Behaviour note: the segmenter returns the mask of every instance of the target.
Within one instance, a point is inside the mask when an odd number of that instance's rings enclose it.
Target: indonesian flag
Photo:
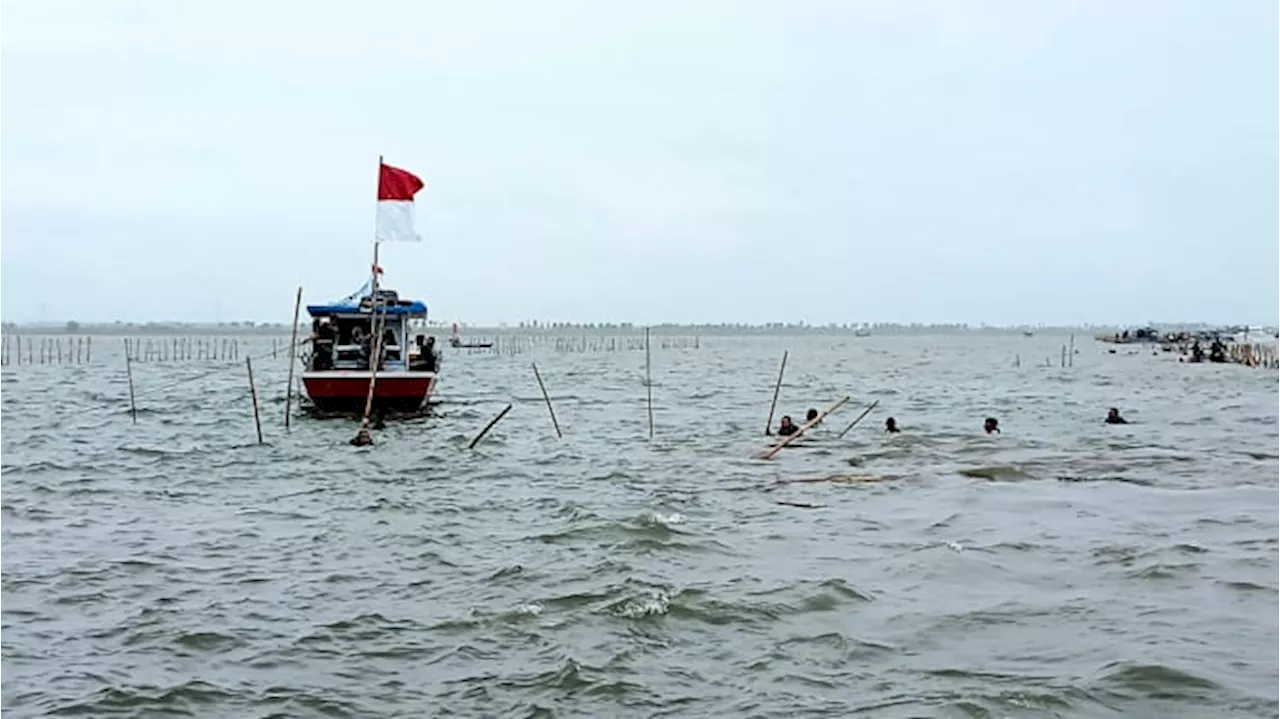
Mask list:
[[[421,237],[416,233],[414,226],[414,195],[426,185],[422,180],[410,172],[380,162],[375,241],[421,241]]]

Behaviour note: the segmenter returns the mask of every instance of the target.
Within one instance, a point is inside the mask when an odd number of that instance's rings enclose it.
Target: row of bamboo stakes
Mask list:
[[[149,337],[145,338],[125,338],[125,355],[133,362],[150,362],[239,360],[242,341],[237,337]],[[18,365],[84,364],[92,362],[93,336],[57,336],[25,337],[18,335],[4,335],[0,340],[0,366]],[[273,358],[286,348],[280,337],[271,337],[271,354]]]
[[[26,337],[26,364],[81,364],[90,362],[92,353],[92,336],[80,336],[76,337]],[[21,335],[4,335],[0,343],[0,366],[7,366],[11,364],[24,365],[23,339]]]
[[[792,434],[784,437],[761,454],[760,459],[769,460],[784,448],[795,441],[851,400],[851,396],[844,396],[818,415],[801,426]],[[653,439],[655,431],[651,374],[651,353],[646,345],[645,380],[649,438]],[[772,436],[772,424],[789,354],[784,351],[765,426],[765,436]],[[551,422],[558,438],[564,438],[550,398],[540,372],[535,362],[532,366],[535,379],[543,396]],[[468,445],[468,449],[473,449],[489,432],[495,425],[510,413],[514,404],[508,403],[496,416],[487,423]],[[878,399],[866,406],[860,414],[838,434],[836,438],[842,438],[880,404]],[[646,328],[645,337],[649,339],[650,331]]]
[[[574,336],[552,335],[519,335],[501,334],[489,336],[468,336],[463,340],[464,345],[456,349],[472,354],[496,354],[512,356],[534,351],[548,349],[561,353],[635,352],[648,350],[653,346],[666,350],[696,350],[701,348],[701,339],[697,336],[661,336],[652,340],[642,337],[619,335],[588,335]],[[486,347],[468,347],[467,344],[490,345]]]

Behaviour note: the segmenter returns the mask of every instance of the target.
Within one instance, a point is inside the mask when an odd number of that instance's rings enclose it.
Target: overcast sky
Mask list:
[[[423,177],[416,218],[425,243],[382,246],[387,283],[430,304],[434,318],[449,321],[890,321],[1019,323],[1142,322],[1149,320],[1277,322],[1279,268],[1277,4],[1274,0],[937,1],[425,2],[14,0],[4,3],[1,31],[3,319],[288,321],[299,283],[311,303],[338,298],[360,287],[370,268],[378,155]]]

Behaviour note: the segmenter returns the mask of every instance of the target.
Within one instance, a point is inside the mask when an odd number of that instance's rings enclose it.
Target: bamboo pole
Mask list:
[[[856,418],[842,431],[837,436],[837,438],[842,438],[857,424],[879,404],[879,400],[875,400],[863,410],[863,412]]]
[[[246,357],[246,364],[251,394],[255,424],[257,435],[258,444],[263,444],[263,438],[256,389],[253,377],[252,366],[250,357]]]
[[[137,421],[137,413],[134,388],[132,376],[130,350],[128,337],[124,339],[125,345],[126,363],[126,367],[128,382],[132,423],[136,425]]]
[[[547,390],[538,370],[535,362],[532,366],[538,383],[543,395],[558,438],[562,438],[562,433],[559,427]]]
[[[1074,343],[1074,333],[1070,334],[1069,343],[1068,367],[1074,367],[1074,356],[1075,352]]]
[[[780,388],[785,370],[788,356],[788,351],[784,350],[784,354],[781,363],[778,376],[773,395],[765,430],[765,436],[771,436],[772,420],[776,410],[776,404],[779,396]]]
[[[362,429],[367,429],[370,425],[369,421],[371,414],[376,385],[377,372],[381,351],[381,337],[382,331],[378,324],[378,265],[379,243],[375,238],[372,270],[371,291],[371,317],[370,328],[373,333],[371,340],[371,354],[369,359],[370,373],[370,379],[362,425]],[[378,163],[381,168],[381,155]],[[383,314],[385,316],[385,307]]]
[[[652,400],[651,365],[650,340],[650,328],[646,326],[645,333],[645,357],[647,401],[648,413],[649,435],[651,440],[654,435],[654,420]]]
[[[492,419],[470,443],[467,449],[473,449],[476,445],[490,430],[496,424],[512,409],[512,404],[509,403],[496,417]]]
[[[303,289],[300,285],[297,290],[293,318],[293,327],[291,343],[288,353],[289,361],[285,413],[285,425],[287,431],[290,427],[294,368],[297,361],[297,344],[298,322]]]
[[[850,396],[845,396],[815,418],[807,422],[798,428],[796,432],[783,438],[780,442],[769,449],[760,458],[767,460],[772,458],[783,448],[803,435],[803,433],[820,423],[825,417],[835,411],[850,400]]]

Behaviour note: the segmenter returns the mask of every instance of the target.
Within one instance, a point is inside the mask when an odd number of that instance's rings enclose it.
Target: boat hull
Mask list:
[[[306,393],[317,409],[326,412],[344,412],[363,413],[366,404],[370,382],[370,371],[335,370],[303,373],[302,380]],[[422,407],[433,390],[437,380],[436,372],[380,372],[377,377],[372,408],[399,411],[415,411]]]

